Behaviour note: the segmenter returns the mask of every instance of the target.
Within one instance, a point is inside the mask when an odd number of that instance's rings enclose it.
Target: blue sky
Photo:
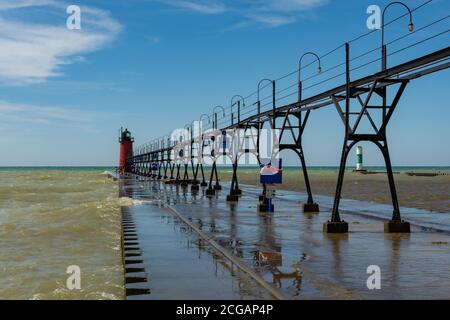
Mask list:
[[[259,79],[278,78],[296,69],[298,59],[304,52],[313,51],[321,55],[366,31],[367,6],[374,3],[382,7],[389,1],[275,0],[210,0],[135,0],[121,1],[99,0],[56,1],[52,0],[0,0],[0,140],[2,147],[0,166],[31,165],[116,165],[118,157],[117,131],[121,126],[128,127],[140,144],[197,120],[201,113],[210,113],[215,105],[229,105],[231,97],[236,94],[246,95],[255,91]],[[388,129],[394,165],[450,165],[450,115],[448,86],[449,70],[411,82]],[[333,107],[313,112],[305,137],[305,151],[309,165],[338,165],[343,139],[343,127]],[[416,30],[450,13],[450,2],[436,0],[413,13]],[[447,46],[450,38],[448,33],[393,56],[388,63],[392,65]],[[390,46],[391,52],[447,29],[450,23],[447,19]],[[66,7],[71,4],[79,5],[82,10],[82,30],[66,30]],[[380,31],[352,45],[352,57],[380,45]],[[401,19],[386,28],[387,42],[407,33],[407,20]],[[364,144],[366,165],[380,165],[382,159],[373,146]],[[342,61],[343,52],[339,50],[321,61],[324,70]],[[342,77],[305,91],[305,97],[343,82]],[[354,73],[354,78],[376,71],[380,64],[375,63]],[[387,21],[405,13],[402,7],[391,7]],[[280,90],[295,82],[295,75],[278,82]],[[377,51],[356,62],[355,66],[380,56]],[[333,75],[332,71],[311,80],[309,85]],[[426,0],[406,0],[412,9]],[[314,75],[314,67],[304,70],[304,78]],[[295,94],[279,103],[294,101]]]

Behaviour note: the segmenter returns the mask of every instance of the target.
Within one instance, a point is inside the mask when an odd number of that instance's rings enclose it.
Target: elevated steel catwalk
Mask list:
[[[371,142],[378,146],[383,155],[386,165],[389,184],[394,210],[392,220],[385,224],[385,232],[409,232],[409,223],[402,221],[396,191],[387,141],[386,129],[400,99],[410,81],[446,69],[450,67],[450,46],[445,48],[373,74],[353,81],[350,80],[350,46],[346,42],[346,83],[303,100],[276,108],[276,98],[275,81],[271,81],[272,85],[272,109],[260,112],[260,100],[254,114],[235,123],[233,117],[230,126],[218,128],[216,118],[214,122],[214,131],[219,132],[227,130],[257,128],[258,135],[266,122],[274,129],[278,129],[276,120],[284,117],[284,122],[281,127],[280,150],[290,149],[298,154],[302,164],[308,196],[308,201],[304,206],[304,211],[318,211],[318,205],[314,203],[308,177],[302,144],[302,137],[310,111],[334,105],[345,127],[345,135],[334,205],[331,220],[324,225],[324,232],[348,232],[348,224],[341,219],[339,213],[339,206],[347,158],[350,151],[358,142],[365,141]],[[159,179],[167,179],[168,169],[170,173],[170,178],[183,183],[185,187],[191,181],[193,185],[192,192],[198,190],[197,176],[199,168],[198,162],[194,172],[194,160],[192,153],[194,142],[198,139],[204,140],[202,132],[199,137],[193,137],[193,130],[191,125],[190,137],[186,143],[190,146],[191,154],[190,160],[195,179],[189,181],[188,162],[184,162],[184,175],[181,181],[181,163],[176,163],[170,153],[177,151],[178,144],[170,142],[166,145],[142,152],[128,159],[130,166],[135,168],[134,173],[150,176]],[[205,193],[209,196],[214,195],[216,190],[221,190],[216,167],[216,157],[214,159],[209,186]],[[233,173],[232,190],[227,200],[234,201],[240,193],[237,182],[237,157],[233,164]],[[284,130],[291,130],[293,137],[293,143],[283,145],[281,141]],[[364,115],[368,119],[374,132],[367,132],[367,129],[357,130]],[[267,210],[266,185],[260,198],[260,208]],[[376,124],[369,112],[381,111],[381,123]],[[149,175],[153,171],[149,168],[153,162],[158,162],[160,166],[157,174]],[[356,112],[350,112],[351,101],[359,102],[360,110]],[[394,98],[389,104],[387,90],[391,85]],[[382,103],[376,102],[370,103],[375,95],[382,99]],[[206,186],[202,163],[200,165],[203,181],[202,186]],[[356,120],[351,126],[349,118],[356,115]],[[293,117],[298,124],[291,124],[288,117]],[[216,185],[212,188],[213,174],[216,180]],[[259,141],[258,139],[257,156],[259,162]],[[339,104],[345,100],[345,108]],[[302,112],[307,113],[302,121]],[[294,127],[298,130],[298,134],[293,132]],[[173,176],[176,168],[176,178]]]
[[[446,69],[450,67],[450,47],[446,47],[445,49],[439,50],[424,56],[390,68],[385,71],[379,72],[350,82],[350,89],[355,88],[368,87],[376,80],[396,77],[395,78],[407,80],[412,80]],[[299,102],[292,103],[276,108],[275,112],[282,112],[297,109],[301,111],[315,110],[332,105],[334,103],[332,97],[338,97],[337,101],[345,100],[346,84],[339,86],[303,100]],[[268,121],[273,114],[274,110],[272,109],[248,117],[231,125],[218,129],[223,130],[238,128],[247,123],[253,120]],[[173,145],[168,147],[159,149],[140,155],[143,157],[162,152],[169,152],[173,149]],[[378,87],[388,86],[395,83],[390,82],[388,83],[380,83]],[[353,96],[359,93],[353,90]]]
[[[395,77],[400,79],[411,80],[446,69],[450,67],[450,46],[446,48],[396,66],[360,79],[350,82],[350,88],[359,88],[368,86],[376,80]],[[332,96],[344,96],[346,92],[346,84],[334,88],[306,99],[279,107],[274,110],[280,112],[289,110],[298,109],[302,111],[314,110],[328,106],[333,104]],[[273,110],[269,110],[258,114],[256,114],[245,119],[240,122],[221,129],[230,129],[238,127],[244,123],[258,119],[267,119],[273,114]],[[379,84],[379,87],[388,86],[393,83]],[[339,98],[338,101],[345,100],[345,98]],[[359,92],[353,92],[354,95]]]

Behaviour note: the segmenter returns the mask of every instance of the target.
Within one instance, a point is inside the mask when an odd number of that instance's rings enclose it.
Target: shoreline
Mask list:
[[[448,196],[450,193],[450,176],[444,175],[433,177],[412,177],[405,174],[395,175],[395,181],[400,207],[414,208],[442,214],[450,213],[450,202]],[[348,171],[345,176],[342,194],[342,198],[362,201],[366,201],[390,205],[392,203],[386,174],[366,175]],[[334,197],[337,178],[337,172],[331,170],[326,172],[322,171],[310,171],[309,175],[313,196],[325,196]],[[281,190],[301,192],[306,192],[303,175],[299,169],[285,172],[283,176],[283,184],[278,186],[277,189]],[[259,176],[256,170],[248,171],[241,170],[238,174],[239,183],[259,187]],[[221,171],[219,175],[221,182],[229,184],[233,173]]]

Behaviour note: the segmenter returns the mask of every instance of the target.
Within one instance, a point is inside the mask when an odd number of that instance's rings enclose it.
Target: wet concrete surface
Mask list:
[[[125,285],[127,289],[149,289],[149,294],[132,294],[127,297],[128,300],[192,300],[208,300],[273,299],[272,295],[255,283],[252,279],[242,272],[231,263],[219,255],[174,215],[172,210],[161,206],[159,202],[149,200],[148,190],[139,187],[139,184],[132,184],[127,187],[127,192],[131,192],[133,198],[137,200],[133,206],[121,208],[127,216],[132,216],[137,237],[135,250],[126,251],[127,253],[134,252],[140,254],[136,257],[126,259],[141,262],[137,264],[128,264],[126,268],[145,268],[144,272],[132,272],[126,273],[126,278],[142,278],[147,280]]]
[[[305,214],[301,212],[301,201],[305,200],[305,195],[294,192],[279,191],[275,200],[275,214],[262,215],[257,213],[257,196],[260,190],[248,186],[242,187],[244,193],[239,202],[232,204],[226,202],[227,187],[212,199],[204,196],[204,190],[200,190],[198,195],[192,195],[190,189],[151,180],[130,178],[120,180],[123,192],[137,201],[137,205],[129,208],[135,218],[152,295],[139,298],[168,299],[233,299],[237,298],[260,299],[272,298],[245,275],[230,271],[229,263],[205,244],[201,246],[197,235],[187,230],[174,216],[170,206],[187,218],[201,230],[254,269],[269,283],[276,287],[286,296],[293,299],[450,299],[450,241],[448,215],[435,217],[419,210],[403,210],[404,218],[412,222],[412,234],[384,234],[383,223],[391,214],[388,206],[356,201],[343,201],[342,217],[350,224],[350,233],[327,235],[322,232],[322,224],[330,218],[330,198],[317,196],[316,200],[321,206],[321,213]],[[381,290],[371,290],[367,289],[367,268],[372,265],[380,266],[381,272]]]

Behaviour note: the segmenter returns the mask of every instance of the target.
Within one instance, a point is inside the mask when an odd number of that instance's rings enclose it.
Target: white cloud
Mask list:
[[[0,10],[6,10],[24,8],[34,6],[39,6],[54,5],[57,3],[53,0],[3,0],[0,4]]]
[[[38,124],[45,125],[61,125],[87,123],[92,120],[92,116],[84,112],[72,109],[56,107],[47,107],[24,104],[19,104],[2,101],[0,101],[0,111],[2,115],[0,121],[7,124],[18,123]]]
[[[185,9],[195,11],[204,14],[215,14],[222,13],[226,11],[226,5],[218,1],[211,0],[207,1],[197,0],[198,1],[182,0],[162,0],[162,2]]]
[[[207,1],[203,0],[155,0],[185,10],[189,10],[203,14],[214,14],[231,13],[237,15],[247,21],[238,23],[239,26],[248,26],[250,22],[263,24],[272,27],[283,25],[295,22],[298,17],[297,13],[310,10],[324,5],[329,0],[211,0]]]
[[[99,50],[112,41],[121,29],[121,25],[109,16],[108,12],[88,7],[82,7],[82,30],[68,30],[65,23],[66,19],[65,5],[49,0],[17,0],[1,2],[0,7],[0,81],[10,84],[24,84],[44,82],[49,78],[62,75],[61,67],[65,65],[83,61],[83,54]],[[33,10],[36,6],[45,7],[44,16],[41,10],[38,18],[46,18],[45,13],[57,13],[60,18],[57,24],[46,24],[28,21],[21,21],[13,18],[15,12],[25,10]],[[29,17],[36,17],[31,13]]]
[[[292,23],[296,21],[295,17],[290,16],[280,15],[276,15],[260,13],[251,13],[245,16],[255,22],[261,23],[267,25],[271,27],[275,27]]]
[[[262,8],[272,11],[286,12],[299,11],[304,11],[312,9],[323,5],[328,0],[264,0],[263,3]]]

